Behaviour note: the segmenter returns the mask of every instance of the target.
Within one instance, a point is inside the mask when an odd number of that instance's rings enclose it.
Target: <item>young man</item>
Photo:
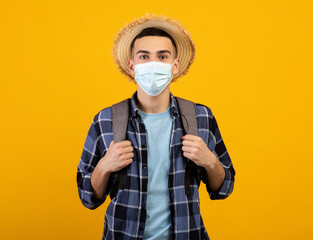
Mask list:
[[[91,209],[95,209],[102,204],[110,193],[118,172],[126,168],[127,172],[124,189],[120,189],[112,199],[106,211],[104,224],[103,239],[209,239],[200,214],[198,185],[197,176],[190,176],[190,192],[186,191],[185,177],[190,160],[195,165],[200,178],[206,185],[207,190],[211,199],[224,199],[232,193],[235,173],[231,160],[224,144],[215,118],[209,108],[200,104],[195,104],[198,131],[198,135],[186,134],[182,122],[182,118],[177,101],[170,91],[170,82],[186,74],[194,58],[195,52],[195,46],[190,35],[182,25],[168,17],[154,16],[147,15],[130,23],[120,31],[116,38],[113,50],[113,54],[120,71],[137,84],[137,91],[133,94],[129,105],[129,119],[127,127],[127,140],[114,143],[112,127],[112,108],[108,107],[96,114],[89,130],[80,162],[78,166],[77,179],[79,195],[84,206]]]

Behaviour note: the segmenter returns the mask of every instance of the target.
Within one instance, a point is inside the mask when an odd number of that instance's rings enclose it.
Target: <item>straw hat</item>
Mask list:
[[[131,55],[131,43],[134,38],[144,29],[150,27],[155,27],[160,29],[168,33],[172,37],[175,42],[177,49],[177,56],[180,60],[180,64],[179,66],[178,73],[174,75],[172,82],[178,78],[184,76],[188,71],[190,66],[193,62],[195,57],[195,44],[186,28],[177,21],[169,17],[158,15],[151,14],[147,14],[147,15],[137,19],[125,25],[117,34],[114,41],[112,52],[115,62],[120,72],[128,77],[131,81],[135,81],[133,77],[130,73],[128,66],[128,60],[132,58]]]

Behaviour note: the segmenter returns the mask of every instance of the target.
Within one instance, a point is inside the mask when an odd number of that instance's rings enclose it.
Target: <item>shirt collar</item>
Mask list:
[[[135,91],[131,98],[131,107],[130,112],[131,118],[135,119],[139,119],[140,120],[141,118],[139,113],[139,109],[136,105],[136,101],[135,101],[137,98],[137,91]],[[170,109],[172,116],[179,116],[179,114],[178,105],[176,100],[172,93],[170,93]]]

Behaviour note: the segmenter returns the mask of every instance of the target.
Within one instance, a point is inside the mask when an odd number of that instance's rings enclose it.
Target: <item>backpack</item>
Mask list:
[[[129,120],[129,110],[130,100],[129,98],[113,105],[112,106],[112,126],[114,138],[114,142],[118,142],[126,140],[128,120]],[[177,97],[175,97],[177,101],[184,129],[186,134],[190,134],[198,136],[198,131],[196,115],[195,110],[195,105],[193,102]],[[186,195],[191,194],[190,181],[191,175],[194,176],[199,187],[200,181],[200,174],[198,170],[197,165],[191,160],[187,159],[187,163],[185,171],[185,191]],[[114,183],[113,181],[112,187],[110,193],[110,198],[113,199],[116,195],[119,189],[123,190],[125,185],[127,173],[127,167],[126,167],[118,171]]]

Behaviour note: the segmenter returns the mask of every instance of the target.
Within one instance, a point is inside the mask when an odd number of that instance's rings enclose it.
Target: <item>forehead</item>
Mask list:
[[[173,52],[173,46],[171,41],[169,38],[161,36],[146,36],[135,40],[134,45],[134,49],[135,51],[142,50],[152,50],[150,51],[159,50],[168,50],[171,52]]]

